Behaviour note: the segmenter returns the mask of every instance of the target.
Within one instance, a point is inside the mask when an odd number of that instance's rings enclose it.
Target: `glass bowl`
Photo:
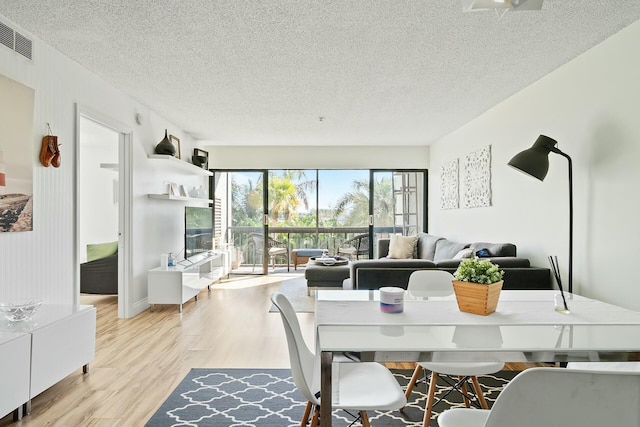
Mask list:
[[[42,303],[41,300],[30,298],[20,298],[7,302],[0,302],[0,312],[2,312],[7,319],[13,322],[26,320],[31,318],[34,313],[38,310]]]

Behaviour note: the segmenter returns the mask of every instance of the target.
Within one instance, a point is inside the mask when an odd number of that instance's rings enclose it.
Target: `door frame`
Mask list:
[[[132,129],[128,126],[89,107],[76,103],[75,172],[74,201],[75,205],[74,232],[75,249],[73,258],[75,275],[74,282],[74,303],[79,305],[80,295],[80,255],[79,228],[80,208],[79,198],[80,179],[79,168],[80,155],[80,122],[82,117],[91,120],[115,131],[119,134],[118,145],[118,252],[118,318],[125,318],[131,315],[130,304],[132,300],[131,290],[132,276],[132,262],[131,258],[132,240],[132,172],[131,168],[132,152]]]
[[[213,175],[210,179],[210,191],[209,193],[214,200],[215,204],[215,190],[218,183],[215,181],[217,173],[225,173],[229,175],[236,173],[251,173],[262,174],[263,185],[262,198],[262,209],[261,230],[263,237],[262,260],[261,271],[250,274],[263,275],[269,275],[269,265],[268,244],[266,236],[268,236],[268,169],[223,169],[217,168],[209,170],[213,172]],[[231,188],[227,187],[224,192],[229,192]],[[213,213],[214,217],[213,220],[215,224],[215,208]],[[231,181],[228,176],[228,185]],[[226,202],[230,200],[228,196]],[[226,209],[230,209],[228,205]]]
[[[369,215],[370,219],[369,228],[369,232],[370,242],[374,243],[376,225],[374,221],[374,203],[375,181],[375,177],[377,173],[390,173],[393,175],[394,172],[401,173],[423,173],[423,179],[422,183],[423,189],[423,199],[421,208],[423,212],[422,219],[422,223],[417,225],[422,227],[422,232],[428,232],[428,199],[429,195],[428,178],[428,169],[409,169],[393,168],[389,169],[375,168],[370,168],[370,178],[369,183],[370,187],[369,192],[370,196],[369,201]],[[374,258],[374,244],[370,244],[369,249],[369,257]]]

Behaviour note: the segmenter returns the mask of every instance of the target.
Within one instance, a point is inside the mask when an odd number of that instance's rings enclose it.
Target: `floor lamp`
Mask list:
[[[532,147],[517,154],[507,164],[526,174],[543,181],[548,171],[549,164],[548,155],[551,151],[564,157],[568,160],[569,204],[569,250],[568,291],[572,294],[572,264],[573,242],[573,195],[572,172],[572,161],[569,155],[556,148],[557,141],[544,135],[540,135]],[[559,285],[562,291],[561,283]]]

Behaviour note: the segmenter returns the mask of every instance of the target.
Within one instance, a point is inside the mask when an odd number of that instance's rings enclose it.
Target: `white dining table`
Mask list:
[[[496,361],[510,362],[603,361],[609,360],[622,361],[637,360],[640,354],[640,312],[577,295],[566,294],[569,313],[555,311],[554,298],[557,291],[502,291],[496,311],[486,316],[461,312],[453,295],[424,299],[406,294],[402,313],[385,313],[380,310],[379,292],[372,290],[319,290],[316,294],[316,350],[320,352],[321,376],[321,427],[331,426],[331,366],[334,354],[347,352],[358,353],[362,361],[429,361],[443,352],[461,362]]]

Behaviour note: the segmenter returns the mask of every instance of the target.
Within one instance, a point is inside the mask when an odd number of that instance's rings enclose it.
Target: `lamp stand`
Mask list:
[[[549,150],[566,158],[568,162],[568,172],[569,194],[569,256],[568,261],[569,265],[568,272],[568,289],[569,293],[573,293],[572,282],[572,274],[573,242],[573,193],[572,170],[572,160],[569,155],[554,147]]]
[[[569,258],[568,281],[568,292],[573,293],[572,279],[573,239],[573,193],[572,170],[572,161],[570,156],[560,150],[556,147],[557,141],[545,135],[540,135],[532,147],[517,154],[508,162],[508,165],[520,171],[541,181],[543,181],[547,174],[549,165],[548,155],[551,151],[566,158],[568,162],[569,202]],[[557,277],[559,278],[559,272]]]

